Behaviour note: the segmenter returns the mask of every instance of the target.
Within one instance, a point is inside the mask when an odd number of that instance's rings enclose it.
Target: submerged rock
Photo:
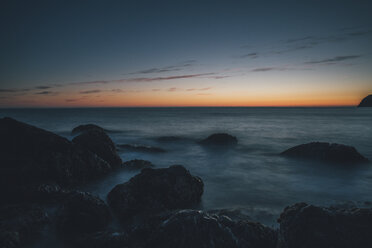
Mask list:
[[[58,228],[63,234],[75,236],[84,233],[89,233],[97,231],[102,230],[108,225],[110,218],[110,213],[108,207],[102,200],[97,197],[85,192],[73,192],[65,201],[62,206],[59,210],[57,214],[57,224]]]
[[[96,154],[101,158],[110,164],[112,168],[119,168],[122,163],[121,159],[117,153],[115,145],[108,135],[103,131],[95,129],[91,130],[88,130],[77,136],[72,140],[74,143],[86,148],[92,152]]]
[[[31,185],[39,185],[45,183],[56,183],[62,185],[69,185],[83,183],[106,175],[111,169],[110,165],[105,161],[90,151],[69,141],[63,137],[36,127],[20,122],[10,118],[1,118],[0,123],[0,192],[4,198],[10,201],[19,200],[19,192],[22,192]]]
[[[162,169],[143,169],[140,174],[135,176],[125,183],[117,185],[112,189],[108,195],[108,202],[110,206],[116,214],[122,221],[139,214],[143,214],[154,213],[173,209],[188,208],[200,202],[201,196],[203,193],[203,182],[199,177],[193,176],[183,166],[175,165],[168,168]]]
[[[149,161],[143,160],[135,159],[133,160],[127,161],[122,164],[122,168],[123,168],[127,170],[140,170],[146,168],[151,168],[155,166]]]
[[[232,146],[237,144],[238,142],[238,141],[236,137],[226,133],[217,133],[211,135],[205,139],[200,141],[199,143],[203,145],[216,146]]]
[[[363,99],[358,106],[359,107],[372,107],[372,95],[369,95]]]
[[[141,145],[135,144],[121,144],[123,145],[118,145],[119,148],[129,151],[139,152],[150,153],[163,153],[167,151],[161,148],[150,146]]]
[[[243,248],[247,247],[256,248],[275,248],[277,240],[277,232],[260,224],[247,221],[233,221],[228,217],[221,215],[212,215],[201,211],[193,210],[180,210],[151,217],[131,231],[126,233],[97,233],[90,236],[86,236],[83,243],[94,245],[88,247],[102,248],[106,247],[111,248],[127,247],[132,248],[148,248],[155,247],[172,248],[174,247],[187,248],[193,247],[198,248],[212,247],[221,248]]]
[[[45,211],[38,207],[33,206],[29,205],[18,204],[16,205],[8,205],[0,207],[0,241],[1,247],[11,248],[12,247],[22,247],[30,244],[34,242],[41,234],[43,228],[49,221],[48,216]]]
[[[80,125],[74,128],[71,133],[72,135],[76,135],[87,131],[96,130],[105,132],[106,130],[101,127],[94,124],[87,124],[83,125]]]
[[[304,203],[299,203],[292,206],[285,208],[278,221],[280,225],[278,248],[306,248],[311,247],[324,248],[335,247],[339,248],[362,247],[372,247],[372,209],[368,208],[364,209],[358,208],[347,209],[318,207]]]
[[[332,144],[324,142],[313,142],[310,143],[299,145],[291,148],[281,153],[281,155],[289,157],[309,159],[320,160],[326,162],[339,163],[343,164],[362,163],[368,162],[368,159],[364,157],[353,147],[340,144]]]

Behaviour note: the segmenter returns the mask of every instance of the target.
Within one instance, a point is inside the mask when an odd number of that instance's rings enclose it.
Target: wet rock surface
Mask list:
[[[149,146],[145,145],[133,144],[121,144],[123,145],[118,145],[119,149],[126,151],[130,151],[148,153],[165,153],[166,151],[165,149],[157,147]]]
[[[299,203],[292,206],[285,208],[278,221],[280,223],[279,238],[279,248],[306,248],[310,247],[325,248],[334,247],[341,248],[354,247],[363,248],[372,247],[372,236],[370,235],[372,231],[372,209],[368,208],[354,208],[350,209],[318,207],[304,203]]]
[[[105,132],[106,130],[99,126],[94,124],[83,124],[85,125],[80,125],[74,128],[73,129],[71,132],[72,135],[76,135],[87,131],[96,130]]]
[[[193,247],[197,248],[208,247],[222,247],[220,248],[230,247],[275,248],[277,239],[276,231],[257,223],[246,221],[234,221],[223,215],[213,215],[197,210],[179,210],[158,215],[154,215],[141,225],[126,233],[99,233],[86,238],[84,243],[90,243],[101,244],[93,247],[140,247],[144,248],[155,247],[175,247],[188,248]]]
[[[72,141],[74,143],[87,149],[97,155],[104,160],[113,168],[119,168],[122,163],[122,161],[120,157],[117,153],[115,145],[111,139],[104,131],[97,129],[91,129],[93,130],[88,130],[75,137]]]
[[[140,174],[136,175],[127,182],[116,186],[112,189],[108,195],[108,203],[115,213],[124,221],[128,218],[138,214],[149,213],[154,213],[173,209],[188,208],[200,202],[201,197],[203,193],[203,183],[201,179],[191,175],[183,166],[175,165],[168,168],[162,169],[143,169]]]
[[[215,133],[217,134],[213,134],[208,137],[207,138],[200,141],[199,144],[209,146],[233,146],[237,144],[238,143],[238,139],[236,137],[226,133]]]
[[[368,162],[368,159],[364,157],[353,147],[340,144],[334,144],[323,142],[314,142],[300,145],[291,148],[281,153],[283,156],[303,159],[318,160],[333,163],[347,164],[360,163],[364,163]]]
[[[97,197],[85,192],[74,192],[69,195],[65,200],[61,207],[58,211],[57,216],[57,225],[58,229],[63,235],[72,236],[103,230],[108,224],[110,220],[110,213],[107,205],[102,200]]]
[[[145,168],[151,168],[155,166],[151,163],[152,162],[145,160],[136,159],[128,161],[127,161],[122,164],[122,168],[128,170],[141,170]]]

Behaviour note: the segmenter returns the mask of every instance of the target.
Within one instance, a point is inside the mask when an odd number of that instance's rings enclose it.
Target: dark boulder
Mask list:
[[[278,221],[280,223],[279,240],[278,248],[308,248],[312,247],[323,248],[335,247],[340,248],[360,247],[361,248],[372,247],[372,209],[368,208],[363,209],[359,208],[344,209],[331,207],[329,208],[315,206],[304,203],[299,203],[292,206],[285,208]]]
[[[155,166],[149,161],[143,160],[135,159],[133,160],[127,161],[122,164],[122,168],[128,170],[140,170],[146,168],[151,168]]]
[[[79,146],[60,136],[44,130],[15,120],[10,118],[1,118],[0,124],[0,192],[4,198],[8,198],[9,201],[19,198],[19,192],[22,192],[31,185],[39,185],[45,183],[56,183],[62,185],[71,185],[86,182],[101,177],[109,172],[111,168],[109,164],[88,150]]]
[[[44,210],[38,207],[33,206],[29,205],[18,204],[16,205],[7,205],[0,207],[0,241],[1,247],[5,247],[9,248],[14,247],[22,247],[31,244],[37,240],[41,235],[42,230],[49,221],[48,216]]]
[[[63,234],[70,236],[75,236],[84,233],[89,233],[97,231],[102,230],[108,225],[110,218],[110,213],[107,205],[99,198],[88,193],[84,192],[73,192],[65,201],[57,213],[57,226],[59,231]]]
[[[345,164],[360,163],[364,163],[369,161],[364,157],[353,147],[340,144],[332,144],[324,142],[313,142],[310,143],[299,145],[291,148],[281,153],[281,155],[289,157],[309,159],[318,160],[326,162]]]
[[[115,145],[108,135],[103,131],[93,129],[95,130],[89,130],[82,133],[73,139],[73,143],[83,147],[94,153],[111,165],[112,168],[119,168],[122,163],[122,161],[120,157],[117,153]]]
[[[234,136],[230,135],[226,133],[217,133],[211,135],[205,139],[200,141],[199,143],[203,145],[212,146],[232,146],[237,144],[238,142],[237,138]]]
[[[163,153],[167,151],[163,149],[162,148],[150,146],[134,144],[121,144],[123,145],[118,145],[119,148],[128,151],[140,152],[147,153]]]
[[[227,217],[222,215],[211,215],[202,211],[192,210],[180,210],[150,217],[142,224],[137,226],[129,232],[125,233],[98,233],[85,238],[83,244],[93,244],[88,247],[101,248],[117,248],[121,247],[136,248],[149,248],[154,247],[171,248],[175,247],[184,248],[188,248],[192,247],[199,248],[211,247],[220,248],[243,248],[247,247],[254,248],[275,248],[277,240],[277,232],[260,224],[247,221],[234,221]]]
[[[71,133],[71,135],[75,135],[88,131],[95,130],[102,131],[104,131],[102,132],[107,131],[101,127],[98,126],[94,124],[87,124],[83,125],[80,125],[74,128],[73,129]]]
[[[369,95],[363,99],[358,106],[359,107],[372,107],[372,95]]]
[[[175,165],[168,168],[162,169],[143,169],[141,173],[135,176],[125,183],[117,185],[112,189],[108,195],[108,202],[110,206],[123,222],[131,217],[140,214],[154,213],[174,209],[189,208],[200,202],[201,196],[203,192],[203,182],[199,177],[193,176],[183,166]]]

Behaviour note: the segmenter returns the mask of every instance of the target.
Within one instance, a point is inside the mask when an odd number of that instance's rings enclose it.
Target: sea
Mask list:
[[[364,156],[372,161],[372,108],[340,107],[302,108],[298,107],[278,108],[264,107],[260,108],[250,107],[179,107],[175,108],[84,108],[54,109],[50,108],[38,109],[0,109],[0,117],[7,116],[56,133],[72,140],[71,130],[78,125],[91,123],[96,124],[108,130],[108,134],[116,144],[133,144],[157,147],[165,149],[165,153],[148,153],[118,150],[123,161],[135,159],[150,160],[158,169],[177,164],[182,165],[194,175],[199,176],[204,181],[204,193],[199,208],[204,210],[221,209],[230,209],[247,215],[253,220],[275,227],[277,219],[285,207],[298,202],[304,202],[325,206],[361,206],[372,207],[372,164],[346,166],[286,158],[278,155],[283,151],[293,146],[314,141],[337,143],[353,146]],[[99,181],[82,186],[81,190],[89,191],[105,199],[109,191],[116,185],[127,181],[140,171],[121,170]],[[228,149],[212,149],[201,146],[197,142],[214,133],[227,133],[237,137],[239,145]]]

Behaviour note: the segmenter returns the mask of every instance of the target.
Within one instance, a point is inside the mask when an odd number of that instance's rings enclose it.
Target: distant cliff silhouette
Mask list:
[[[372,95],[369,95],[363,99],[358,106],[359,107],[372,107]]]

